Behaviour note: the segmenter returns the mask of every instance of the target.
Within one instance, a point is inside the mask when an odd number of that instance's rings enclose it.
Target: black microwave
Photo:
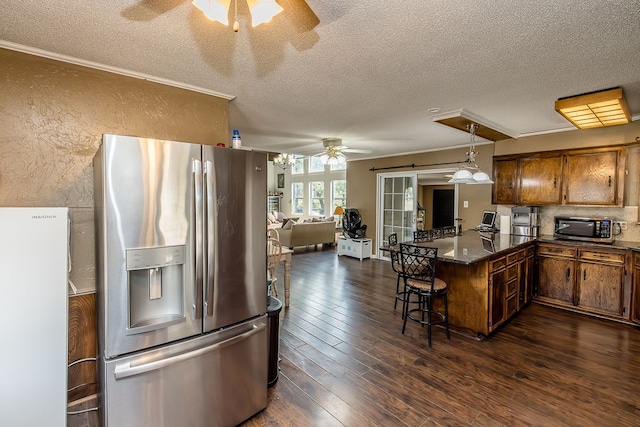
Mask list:
[[[600,243],[610,244],[614,242],[613,226],[614,220],[607,218],[592,218],[570,217],[555,217],[554,232],[554,237],[562,239],[585,241]]]

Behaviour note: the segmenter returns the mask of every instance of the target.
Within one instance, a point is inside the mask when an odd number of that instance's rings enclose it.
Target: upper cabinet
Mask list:
[[[519,176],[519,180],[520,188],[518,201],[520,204],[536,206],[540,205],[561,204],[562,160],[561,155],[553,157],[531,158],[526,157],[520,159]]]
[[[621,150],[611,151],[565,155],[565,173],[568,178],[565,183],[563,204],[571,205],[622,205],[624,176],[624,163],[625,157],[622,156]]]
[[[603,206],[623,206],[624,174],[626,151],[624,147],[617,146],[584,150],[559,151],[502,156],[495,156],[493,164],[494,180],[492,195],[492,204],[510,204],[536,206],[545,205],[580,205]]]

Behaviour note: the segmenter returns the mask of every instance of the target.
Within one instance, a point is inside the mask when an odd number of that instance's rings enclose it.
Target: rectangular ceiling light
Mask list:
[[[478,136],[490,141],[494,141],[512,138],[518,138],[518,134],[476,114],[464,109],[447,112],[432,116],[433,121],[446,125],[465,132],[469,132],[467,126],[473,124],[479,125],[475,133]]]
[[[558,99],[555,104],[555,109],[563,116],[578,128],[583,129],[626,124],[631,121],[628,107],[624,98],[622,88],[621,87],[611,89]]]

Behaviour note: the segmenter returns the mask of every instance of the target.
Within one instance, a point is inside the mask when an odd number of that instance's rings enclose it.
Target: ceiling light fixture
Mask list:
[[[463,109],[459,109],[432,116],[433,121],[449,126],[462,131],[468,130],[470,126],[475,124],[477,132],[476,135],[485,139],[492,141],[514,138],[518,138],[518,134],[476,114]]]
[[[326,152],[320,155],[320,159],[323,164],[332,166],[341,165],[346,162],[346,157],[340,151],[335,149],[335,147],[327,147]]]
[[[492,184],[494,183],[489,176],[485,172],[481,171],[476,162],[475,158],[478,153],[475,148],[475,136],[479,127],[476,123],[471,123],[466,127],[470,134],[470,150],[467,152],[468,158],[464,165],[459,170],[455,172],[452,178],[447,182],[457,184],[461,183],[468,184]]]
[[[263,23],[269,22],[274,16],[283,11],[283,8],[277,4],[275,0],[246,0],[251,14],[253,28]],[[192,3],[205,14],[206,17],[219,22],[226,26],[229,26],[228,16],[228,12],[231,4],[231,0],[193,0]],[[235,0],[235,9],[233,30],[237,32],[239,28],[239,24],[237,20],[237,0]]]
[[[284,170],[288,169],[290,167],[295,163],[295,159],[293,155],[292,154],[280,153],[273,160],[274,165],[278,166],[279,167]]]
[[[622,88],[618,87],[616,88],[599,91],[568,97],[558,99],[555,103],[555,110],[559,113],[579,129],[584,129],[626,124],[631,121],[628,107],[624,98]]]

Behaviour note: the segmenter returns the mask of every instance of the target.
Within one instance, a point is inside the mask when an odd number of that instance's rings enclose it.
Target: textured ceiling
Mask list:
[[[467,134],[431,121],[429,108],[440,108],[442,112],[464,108],[522,136],[572,127],[553,108],[558,98],[622,85],[633,116],[640,115],[640,0],[560,0],[514,1],[373,0],[361,1],[311,0],[305,1],[320,21],[313,29],[293,6],[304,6],[304,0],[277,0],[287,8],[269,23],[251,29],[243,0],[239,0],[240,32],[207,19],[188,0],[114,0],[94,2],[83,0],[3,0],[0,10],[0,46],[28,51],[32,48],[77,59],[235,97],[231,104],[231,127],[240,129],[244,145],[277,151],[312,154],[321,150],[323,137],[341,137],[348,147],[371,150],[370,154],[347,154],[352,159],[468,145]]]

